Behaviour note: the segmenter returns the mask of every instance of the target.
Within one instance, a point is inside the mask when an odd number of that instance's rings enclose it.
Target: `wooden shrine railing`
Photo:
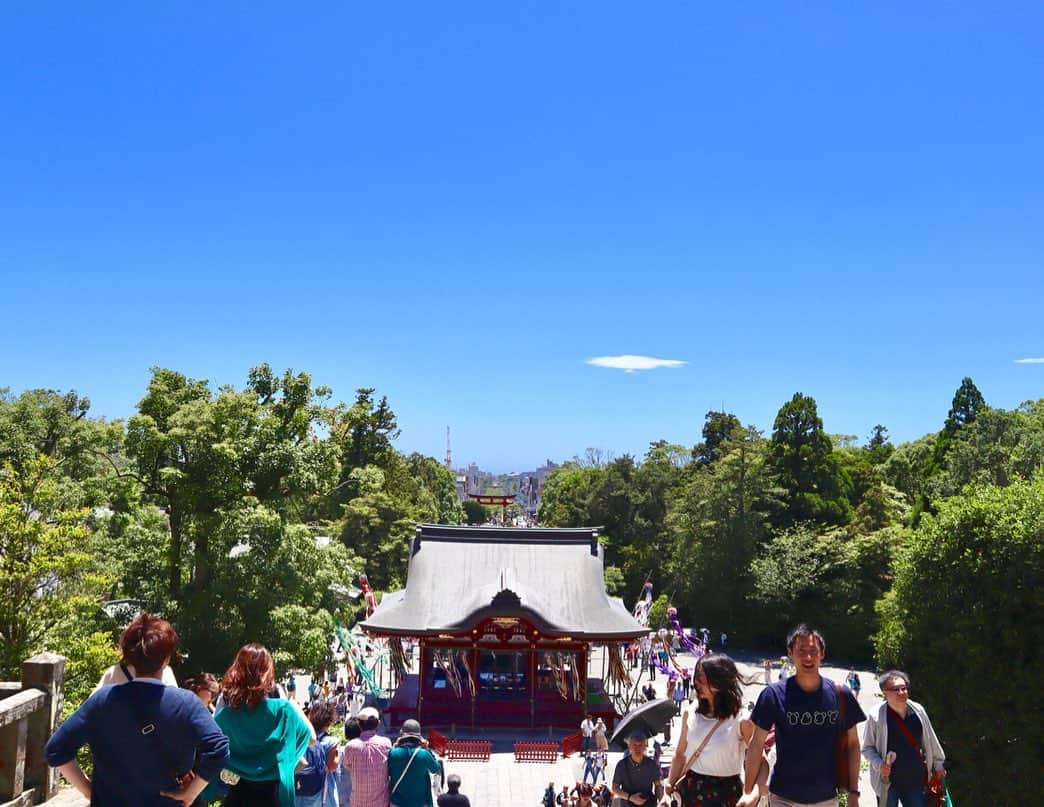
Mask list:
[[[553,763],[557,760],[559,751],[559,744],[553,741],[515,741],[514,746],[515,762],[548,762]]]
[[[569,757],[572,753],[576,753],[580,751],[583,745],[583,737],[582,732],[578,731],[568,735],[561,740],[562,754],[563,758]]]
[[[492,742],[487,740],[466,740],[450,739],[436,730],[430,729],[428,736],[429,747],[438,754],[448,759],[463,760],[489,761],[492,748]]]
[[[47,765],[44,747],[57,726],[62,711],[63,689],[66,659],[53,653],[41,653],[23,662],[21,682],[0,682],[0,807],[27,807],[47,802],[57,791],[58,773]]]
[[[446,742],[446,759],[458,760],[489,761],[492,747],[491,740],[463,740],[451,739]]]

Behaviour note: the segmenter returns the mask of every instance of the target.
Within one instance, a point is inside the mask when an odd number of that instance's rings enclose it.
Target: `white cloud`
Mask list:
[[[684,366],[687,362],[680,360],[659,358],[635,355],[621,355],[619,356],[605,356],[590,358],[586,363],[591,365],[615,369],[621,369],[628,373],[640,370],[650,370],[663,367],[674,368]]]
[[[1024,358],[1015,360],[1015,363],[1024,364],[1044,364],[1044,356],[1039,358]]]

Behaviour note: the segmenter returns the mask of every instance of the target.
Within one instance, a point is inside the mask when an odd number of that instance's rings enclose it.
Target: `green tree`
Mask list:
[[[340,514],[338,507],[358,494],[352,472],[356,469],[372,466],[386,470],[396,455],[392,442],[399,436],[397,418],[383,395],[378,402],[374,400],[375,388],[358,388],[354,403],[350,406],[341,403],[329,410],[330,430],[330,441],[336,446],[340,468],[340,477],[327,506],[327,514],[335,518]]]
[[[459,524],[463,521],[464,511],[457,497],[456,480],[452,471],[433,457],[425,456],[415,452],[405,457],[403,463],[405,495],[412,498],[417,508],[417,520],[429,523],[448,524]]]
[[[624,578],[620,569],[616,566],[608,565],[604,567],[604,579],[607,594],[611,596],[621,596],[624,592]]]
[[[0,390],[0,476],[4,490],[0,495],[0,615],[0,666],[0,677],[17,677],[21,660],[41,649],[53,650],[67,657],[66,696],[75,700],[90,691],[104,667],[112,663],[114,652],[110,626],[99,608],[112,581],[116,555],[107,541],[110,516],[133,490],[120,482],[115,472],[122,432],[121,424],[89,419],[89,401],[73,391],[30,390],[15,396]]]
[[[795,624],[802,621],[817,624],[826,635],[832,655],[865,660],[871,656],[870,638],[878,627],[874,604],[888,587],[889,558],[903,539],[902,529],[892,528],[878,531],[865,536],[853,535],[845,528],[825,527],[806,522],[776,534],[750,566],[753,579],[752,605],[757,609],[752,620],[752,633],[761,641],[775,641]]]
[[[325,424],[324,388],[313,388],[308,374],[288,371],[277,377],[266,364],[250,370],[248,385],[242,392],[226,386],[212,394],[206,382],[189,379],[175,371],[156,368],[138,414],[129,420],[126,445],[131,464],[128,472],[139,485],[146,503],[158,505],[168,517],[163,574],[166,579],[166,603],[159,603],[177,623],[184,642],[193,649],[194,658],[220,669],[242,638],[259,639],[268,629],[271,609],[283,604],[284,578],[292,576],[292,558],[282,565],[274,563],[297,521],[313,508],[320,495],[334,487],[337,467],[334,443],[317,439],[314,429]],[[253,584],[238,573],[256,558],[267,558],[268,565],[257,568]],[[141,583],[124,578],[129,596],[137,596]],[[315,607],[315,595],[297,603]],[[140,537],[140,530],[128,533],[128,541]]]
[[[881,467],[885,481],[903,494],[909,505],[914,505],[923,495],[925,487],[924,470],[930,460],[935,440],[935,435],[926,435],[916,440],[902,444],[895,449]]]
[[[623,563],[622,548],[631,546],[637,539],[637,523],[635,517],[641,495],[637,483],[638,466],[631,455],[626,454],[607,463],[597,478],[595,488],[590,493],[585,525],[603,526],[606,563],[611,565]],[[622,582],[620,587],[625,588],[626,584]]]
[[[550,527],[576,527],[596,525],[591,516],[591,508],[596,502],[597,493],[605,472],[596,468],[567,463],[551,472],[546,479],[538,512],[538,519],[540,523]]]
[[[313,438],[312,426],[322,422],[324,388],[312,389],[309,376],[288,371],[278,380],[265,364],[250,372],[250,384],[241,393],[226,387],[213,396],[206,382],[193,380],[171,370],[154,368],[147,394],[139,404],[139,413],[129,420],[126,446],[136,480],[140,483],[144,494],[167,512],[170,537],[166,562],[168,596],[172,601],[201,600],[214,581],[216,567],[238,541],[221,528],[235,519],[234,510],[259,502],[285,518],[296,516],[324,489],[330,489],[337,466],[329,445]]]
[[[670,600],[666,594],[661,594],[655,599],[650,608],[648,616],[648,625],[651,630],[657,630],[662,627],[666,627],[668,623],[667,616],[667,610],[670,605]]]
[[[986,403],[981,393],[970,377],[965,377],[956,391],[944,425],[944,430],[948,433],[952,434],[974,422],[980,413],[986,410]]]
[[[736,415],[723,411],[708,411],[705,416],[705,420],[702,431],[703,441],[695,446],[693,450],[693,459],[699,463],[706,464],[715,460],[718,456],[718,449],[721,444],[732,437],[734,433],[742,429],[742,424]]]
[[[90,404],[89,400],[72,391],[63,394],[53,390],[30,390],[14,397],[4,387],[0,392],[0,464],[9,464],[17,470],[35,461],[42,455],[53,458],[64,467],[62,473],[67,477],[81,478],[94,472],[90,462],[90,449],[93,443],[90,423],[86,418]]]
[[[869,456],[872,463],[876,465],[880,464],[886,461],[894,450],[894,447],[888,438],[888,431],[886,427],[880,424],[876,424],[872,430],[865,447],[864,447]]]
[[[738,628],[750,586],[749,567],[761,544],[768,539],[771,514],[779,507],[782,492],[775,486],[775,472],[769,462],[766,442],[755,428],[737,429],[718,445],[716,461],[697,470],[673,501],[667,521],[672,537],[672,548],[663,565],[670,570],[669,588],[676,590],[675,601],[683,611],[700,614],[701,619]]]
[[[931,481],[931,496],[941,498],[959,493],[965,486],[986,484],[1005,486],[1017,479],[1028,479],[1044,465],[1044,402],[1024,404],[1017,410],[987,409],[980,413],[974,421],[960,430],[952,439],[942,469]]]
[[[840,471],[833,455],[832,441],[824,431],[815,400],[801,393],[795,393],[791,400],[782,406],[775,418],[772,439],[772,459],[779,476],[780,484],[787,492],[787,509],[783,517],[784,524],[810,519],[836,524],[845,523],[850,516],[851,507],[843,489],[849,482]]]
[[[273,656],[279,670],[304,669],[315,675],[321,674],[333,661],[330,647],[334,629],[333,618],[329,612],[320,608],[308,608],[298,605],[290,604],[276,607],[271,613],[271,621]]]
[[[881,627],[874,640],[880,665],[908,670],[919,701],[925,703],[949,757],[975,763],[954,769],[954,788],[968,804],[1014,804],[1025,799],[1027,773],[1039,769],[1044,730],[1034,709],[1027,709],[1018,693],[1034,693],[1044,654],[1044,477],[1031,482],[1016,481],[1007,487],[981,486],[968,489],[964,495],[940,501],[937,516],[924,518],[910,541],[896,558],[894,586],[880,603]]]
[[[22,458],[22,467],[18,470],[9,462],[0,469],[0,674],[9,680],[18,677],[22,661],[64,633],[68,636],[81,634],[79,626],[96,612],[103,598],[106,582],[100,563],[94,558],[86,508],[67,510],[61,505],[61,481],[56,472],[58,463],[52,458],[41,456],[35,459]]]
[[[465,516],[464,521],[469,524],[483,524],[487,522],[489,518],[487,508],[478,501],[471,499],[466,499],[462,504]]]
[[[915,525],[923,512],[933,512],[933,496],[946,496],[945,480],[937,478],[944,472],[950,450],[954,442],[964,429],[974,423],[978,416],[988,408],[980,392],[970,377],[965,377],[956,391],[942,430],[936,437],[931,455],[927,460],[922,475],[925,481],[922,494],[915,504],[911,519]]]
[[[691,453],[685,446],[658,441],[652,443],[642,463],[634,472],[630,524],[625,534],[628,538],[627,543],[619,546],[614,539],[609,542],[619,549],[614,550],[612,562],[619,564],[624,574],[628,591],[638,591],[648,578],[659,588],[663,588],[667,582],[665,562],[672,552],[671,534],[666,524],[670,503],[675,500],[685,481],[692,462]]]
[[[371,585],[377,590],[400,586],[405,580],[409,546],[408,540],[415,527],[415,510],[409,500],[395,495],[387,489],[385,473],[374,465],[352,470],[350,479],[352,488],[358,494],[343,507],[344,516],[340,522],[340,536],[344,545],[361,558]]]

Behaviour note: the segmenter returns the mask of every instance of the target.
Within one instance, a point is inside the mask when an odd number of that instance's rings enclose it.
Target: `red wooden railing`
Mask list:
[[[428,740],[429,748],[441,756],[445,756],[447,747],[448,739],[441,733],[433,729],[429,729]]]
[[[483,740],[449,739],[437,730],[431,729],[428,736],[428,743],[430,748],[441,756],[451,759],[460,760],[489,761],[492,747],[491,741]]]
[[[552,741],[516,741],[514,745],[515,762],[549,762],[553,763],[558,759],[559,744]]]
[[[564,758],[569,756],[573,753],[579,752],[582,746],[583,740],[582,732],[579,731],[567,736],[561,741],[562,751],[562,755]]]
[[[464,760],[489,761],[491,752],[492,742],[487,740],[460,740],[452,739],[447,742],[446,755],[447,759]]]

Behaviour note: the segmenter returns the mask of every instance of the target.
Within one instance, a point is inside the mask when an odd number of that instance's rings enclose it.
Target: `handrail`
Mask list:
[[[22,663],[22,679],[20,683],[0,682],[0,807],[27,807],[44,803],[56,793],[58,781],[57,772],[48,766],[45,755],[45,747],[57,726],[61,716],[66,658],[50,653],[41,653]]]
[[[0,728],[10,725],[27,718],[35,711],[43,707],[47,701],[46,693],[37,689],[27,689],[19,692],[0,701]]]

